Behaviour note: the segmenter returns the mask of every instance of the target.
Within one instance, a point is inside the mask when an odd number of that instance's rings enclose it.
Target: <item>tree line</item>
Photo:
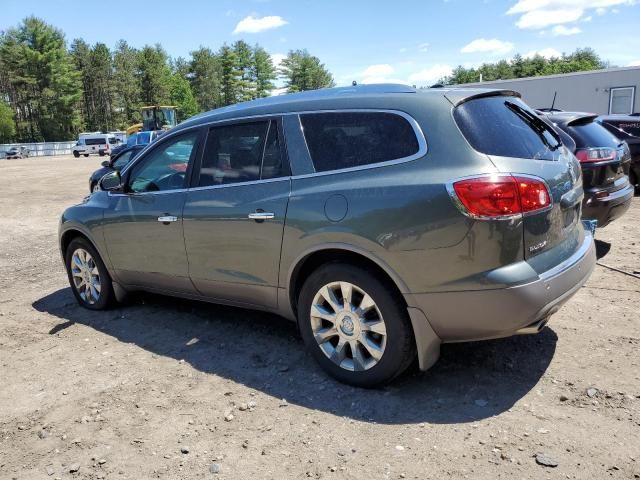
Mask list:
[[[447,85],[463,84],[484,81],[503,80],[536,76],[558,74],[607,68],[607,63],[601,60],[594,50],[587,48],[574,50],[571,54],[548,58],[538,54],[526,58],[517,53],[511,60],[502,60],[495,63],[483,63],[479,68],[467,68],[460,66],[454,69],[451,75],[442,79],[440,83]]]
[[[277,80],[282,79],[287,93],[334,86],[333,77],[320,60],[305,50],[292,50],[277,67],[268,52],[258,44],[251,45],[242,40],[223,45],[216,50],[202,46],[191,53],[189,58],[171,58],[160,44],[148,45],[138,49],[121,40],[111,49],[103,43],[89,44],[81,39],[75,39],[68,46],[63,32],[36,17],[28,17],[19,25],[0,34],[0,143],[17,142],[58,141],[76,138],[79,131],[108,131],[121,130],[141,121],[140,107],[146,105],[176,105],[179,121],[203,111],[271,95]]]

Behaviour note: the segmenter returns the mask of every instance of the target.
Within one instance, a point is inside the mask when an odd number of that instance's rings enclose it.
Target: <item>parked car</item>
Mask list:
[[[115,170],[119,171],[125,166],[139,153],[147,146],[145,145],[135,145],[125,149],[115,156],[111,157],[108,161],[103,161],[100,168],[92,173],[89,180],[89,189],[91,193],[98,189],[98,182],[103,176]]]
[[[59,232],[60,246],[72,291],[80,305],[92,310],[105,309],[131,291],[142,290],[275,312],[297,322],[307,348],[325,370],[343,382],[366,387],[382,384],[402,373],[417,357],[420,369],[428,369],[439,357],[440,344],[539,332],[552,316],[587,280],[596,262],[592,231],[580,221],[583,192],[577,159],[560,142],[558,134],[512,92],[481,89],[417,89],[395,85],[369,85],[322,90],[262,99],[209,112],[175,126],[121,170],[103,176],[100,191],[62,213]]]
[[[111,151],[111,157],[113,157],[122,151],[126,148],[136,145],[146,145],[150,143],[160,136],[165,131],[142,131],[128,136],[126,144],[123,144],[113,148]]]
[[[629,146],[631,157],[631,163],[629,173],[630,182],[636,189],[640,188],[640,119],[638,113],[633,115],[611,115],[598,117],[596,121],[599,123],[620,140],[626,142]]]
[[[545,115],[547,119],[560,129],[570,136],[575,143],[575,154],[581,164],[583,183],[585,194],[583,202],[583,218],[598,221],[598,227],[604,227],[624,214],[630,207],[634,193],[634,187],[630,184],[628,176],[631,162],[631,157],[628,145],[615,137],[595,119],[599,117],[595,114],[575,112],[559,112]]]
[[[74,157],[78,158],[83,154],[86,158],[91,154],[97,154],[100,156],[109,155],[113,144],[117,143],[115,137],[108,134],[96,133],[98,134],[85,134],[81,135],[76,145],[72,149],[72,153]]]
[[[28,158],[30,154],[29,148],[22,146],[12,146],[5,150],[4,157],[8,159]]]

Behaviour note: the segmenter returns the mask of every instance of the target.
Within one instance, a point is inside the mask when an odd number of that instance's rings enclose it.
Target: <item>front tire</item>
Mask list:
[[[80,237],[72,240],[66,251],[65,261],[69,282],[76,299],[81,306],[91,310],[105,310],[114,303],[115,297],[111,278],[105,266],[98,253],[88,240]]]
[[[391,285],[365,269],[347,264],[331,263],[323,266],[312,273],[303,285],[298,302],[298,321],[302,337],[309,351],[322,368],[341,382],[360,387],[369,388],[384,385],[405,371],[415,358],[415,341],[406,309]]]
[[[73,151],[73,155],[75,158],[79,158],[80,156],[79,152],[77,151]]]

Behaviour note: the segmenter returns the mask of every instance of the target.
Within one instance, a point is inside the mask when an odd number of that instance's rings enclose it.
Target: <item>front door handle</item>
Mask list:
[[[165,215],[167,216],[162,216],[158,217],[157,221],[160,222],[161,222],[166,225],[172,222],[176,222],[178,219],[178,217],[176,216]]]
[[[249,214],[247,218],[258,221],[263,221],[268,219],[272,219],[276,216],[275,215],[274,213],[270,212],[257,211]]]

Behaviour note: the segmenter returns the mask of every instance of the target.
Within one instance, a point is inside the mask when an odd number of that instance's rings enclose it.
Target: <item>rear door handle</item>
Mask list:
[[[175,222],[179,219],[178,218],[177,216],[172,216],[166,215],[168,216],[162,216],[158,217],[157,221],[166,224],[173,222]]]
[[[254,220],[259,221],[263,221],[269,219],[273,219],[275,216],[275,214],[271,212],[263,212],[259,211],[261,212],[256,212],[248,214],[248,218]]]

